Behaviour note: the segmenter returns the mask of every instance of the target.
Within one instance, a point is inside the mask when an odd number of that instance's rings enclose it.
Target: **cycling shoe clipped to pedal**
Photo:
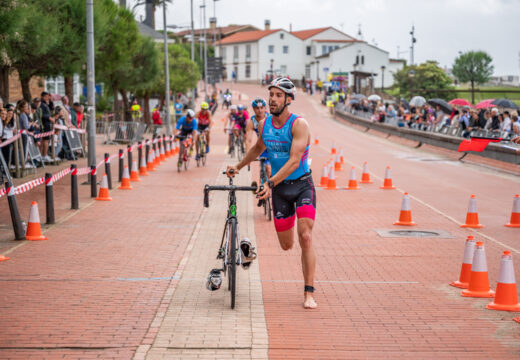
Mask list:
[[[222,282],[221,269],[212,269],[209,274],[208,278],[207,279],[206,288],[211,291],[215,291],[219,289],[220,289]]]
[[[251,241],[247,238],[243,238],[240,243],[240,247],[242,258],[242,267],[247,270],[250,266],[253,260],[255,260],[257,256],[255,251],[255,247],[253,247]]]

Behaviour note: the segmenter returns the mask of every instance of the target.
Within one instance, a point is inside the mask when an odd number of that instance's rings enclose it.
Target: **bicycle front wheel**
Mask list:
[[[229,252],[228,257],[228,272],[229,286],[231,298],[231,308],[234,309],[235,307],[236,281],[236,265],[237,245],[238,241],[237,224],[237,220],[233,218],[230,221],[230,226],[231,230],[229,242],[228,247]]]

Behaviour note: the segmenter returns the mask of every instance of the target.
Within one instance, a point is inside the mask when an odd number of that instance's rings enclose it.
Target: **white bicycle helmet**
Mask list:
[[[194,118],[195,117],[195,113],[192,109],[188,109],[186,113],[186,117],[187,116],[191,118]]]
[[[230,109],[233,110],[237,110],[238,109],[236,105],[231,105]]]
[[[287,94],[292,97],[293,101],[295,98],[296,89],[295,87],[291,80],[288,79],[284,77],[278,77],[272,81],[268,88],[269,90],[273,87],[275,87],[281,90]]]

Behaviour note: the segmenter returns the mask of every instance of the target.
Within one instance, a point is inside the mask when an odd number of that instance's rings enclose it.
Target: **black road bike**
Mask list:
[[[258,207],[263,206],[264,209],[264,213],[269,221],[273,220],[272,219],[272,213],[271,196],[270,196],[266,199],[260,200],[257,205]],[[257,161],[261,162],[260,163],[260,183],[262,187],[264,187],[268,180],[268,179],[265,162],[269,159],[265,157],[260,157]]]
[[[191,134],[186,137],[181,136],[176,134],[175,138],[179,140],[179,152],[177,166],[178,172],[181,172],[183,166],[186,171],[188,169],[191,155],[190,147],[192,139]]]
[[[257,188],[256,182],[249,186],[239,186],[233,185],[233,179],[229,178],[229,186],[215,186],[205,185],[204,190],[204,206],[209,208],[209,191],[228,191],[228,207],[226,220],[222,238],[218,252],[217,259],[222,259],[222,268],[218,269],[213,269],[212,272],[224,273],[228,279],[228,289],[231,295],[231,308],[235,309],[235,299],[237,275],[236,268],[242,264],[242,259],[239,255],[240,247],[240,243],[238,223],[237,213],[236,194],[237,191],[251,191],[256,194]]]

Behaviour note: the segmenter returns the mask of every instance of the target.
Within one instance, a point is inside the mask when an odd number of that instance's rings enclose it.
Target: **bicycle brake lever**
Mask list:
[[[258,189],[258,185],[256,181],[252,181],[251,186],[252,187],[256,187],[254,188]],[[256,194],[257,192],[257,190],[255,190],[254,189],[253,194]]]

